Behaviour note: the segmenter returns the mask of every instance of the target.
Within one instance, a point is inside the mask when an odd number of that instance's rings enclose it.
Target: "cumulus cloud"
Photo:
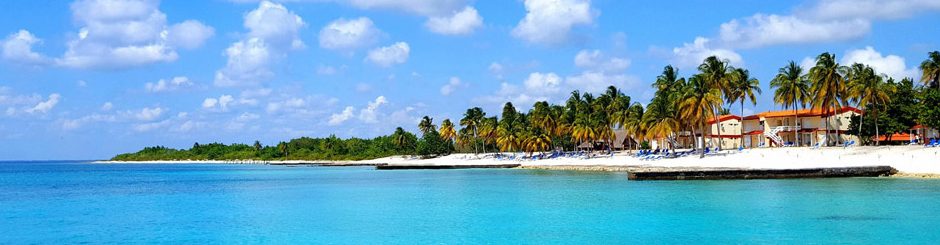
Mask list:
[[[512,36],[531,43],[544,44],[557,44],[567,41],[569,33],[574,26],[581,25],[592,24],[597,12],[591,8],[590,0],[525,0],[524,5],[527,12],[525,16],[512,31]]]
[[[374,44],[378,39],[382,32],[374,27],[373,23],[369,18],[361,17],[360,18],[349,20],[342,18],[332,21],[321,29],[319,33],[319,43],[321,48],[333,50],[341,50],[348,51]]]
[[[226,49],[224,54],[227,58],[226,66],[215,73],[214,84],[219,87],[227,87],[256,85],[270,78],[274,75],[268,67],[276,58],[284,55],[288,49],[298,49],[305,46],[298,36],[299,30],[305,25],[302,19],[282,5],[266,1],[262,1],[257,8],[245,15],[244,25],[248,32],[245,38],[232,44]]]
[[[739,66],[743,63],[743,59],[739,54],[732,50],[728,49],[712,47],[708,38],[700,37],[696,37],[693,43],[684,43],[682,47],[677,47],[673,49],[673,57],[672,62],[681,68],[688,68],[695,67],[701,63],[706,58],[710,56],[716,56],[721,59],[728,60],[732,65]]]
[[[440,16],[430,17],[424,25],[431,31],[436,33],[448,35],[464,35],[472,33],[476,29],[482,26],[483,20],[481,16],[478,13],[476,9],[470,6],[466,6],[463,10],[456,12],[449,16]]]
[[[304,27],[305,23],[303,22],[302,18],[290,11],[282,5],[266,1],[262,1],[257,8],[248,13],[244,18],[244,27],[249,30],[248,36],[261,39],[273,45],[282,46],[289,46],[293,48],[302,48],[304,45],[300,39],[298,34],[300,29]]]
[[[451,77],[448,82],[448,83],[441,87],[440,92],[442,95],[447,96],[451,94],[463,85],[462,81],[457,77]]]
[[[908,68],[905,63],[905,59],[896,55],[883,55],[870,46],[861,49],[849,50],[842,58],[841,63],[844,65],[849,65],[856,63],[866,64],[874,68],[876,72],[881,73],[896,79],[902,79],[908,77],[913,78],[918,75],[917,68],[914,67]]]
[[[352,118],[353,116],[354,111],[354,107],[350,106],[347,106],[341,113],[337,114],[332,114],[328,122],[329,125],[333,126],[341,124],[346,121]]]
[[[133,114],[134,118],[140,121],[152,121],[158,119],[165,111],[166,113],[166,109],[160,107],[148,108],[150,107],[146,107],[139,110],[141,111],[136,112]]]
[[[241,41],[234,43],[226,49],[225,54],[228,57],[226,66],[215,74],[214,85],[221,87],[230,87],[257,84],[273,75],[268,66],[272,58],[271,52],[264,40],[257,38],[253,38],[246,41]]]
[[[19,30],[18,32],[11,34],[5,39],[0,42],[0,49],[2,49],[2,58],[5,60],[26,65],[41,65],[47,63],[49,59],[42,55],[33,51],[32,48],[34,45],[42,43],[42,40],[36,37],[28,31],[24,30]]]
[[[214,35],[214,28],[206,25],[198,21],[192,20],[187,20],[174,25],[169,28],[166,39],[169,45],[186,49],[194,49],[200,47],[209,38]]]
[[[724,23],[720,27],[720,40],[730,45],[748,48],[785,44],[812,43],[834,41],[849,40],[859,38],[870,32],[871,26],[870,22],[862,19],[832,20],[821,21],[790,16],[756,14],[742,20],[737,19]]]
[[[373,101],[368,103],[367,107],[360,110],[359,116],[358,118],[362,121],[366,123],[377,123],[377,114],[379,107],[388,102],[384,96],[379,96]]]
[[[193,86],[193,82],[188,78],[184,76],[180,76],[169,79],[171,80],[161,79],[156,82],[149,82],[145,84],[145,90],[152,93],[166,92],[171,91],[176,91],[176,90]]]
[[[302,98],[287,98],[279,101],[272,101],[267,104],[266,109],[267,112],[272,114],[284,111],[296,111],[306,106],[308,102]]]
[[[205,109],[213,110],[228,111],[230,105],[232,105],[235,100],[233,96],[229,95],[222,95],[218,98],[205,98],[201,106]]]
[[[609,86],[615,86],[622,89],[625,88],[629,88],[636,84],[638,79],[634,77],[623,74],[611,74],[598,71],[583,71],[582,73],[566,77],[565,81],[568,86],[584,92],[598,93],[604,91]]]
[[[533,72],[535,73],[530,73],[526,80],[523,83],[527,91],[538,94],[553,94],[559,92],[562,81],[561,77],[554,73],[545,73]]]
[[[101,111],[110,111],[113,107],[113,103],[111,102],[105,102],[100,108]]]
[[[828,0],[824,1],[819,1],[807,10],[801,12],[806,16],[819,19],[851,19],[855,18],[874,19],[895,19],[908,18],[916,14],[923,12],[940,10],[940,1],[932,0]]]
[[[175,48],[196,48],[213,34],[212,28],[194,20],[189,20],[171,26],[167,25],[166,15],[158,9],[158,1],[146,0],[80,0],[71,4],[72,17],[80,27],[78,33],[68,40],[66,53],[55,61],[57,65],[73,68],[95,68],[118,69],[163,62],[171,62],[179,58]]]
[[[61,97],[58,93],[54,93],[49,95],[47,100],[40,102],[34,106],[30,108],[25,109],[25,112],[32,114],[36,114],[37,113],[42,114],[46,113],[52,109],[59,103]]]
[[[408,44],[404,42],[397,42],[397,43],[384,47],[380,47],[372,50],[368,53],[367,60],[368,60],[377,65],[384,67],[389,67],[396,64],[401,64],[406,62],[409,56],[410,48]]]
[[[574,61],[575,65],[580,68],[610,72],[616,72],[625,70],[630,66],[631,62],[630,59],[618,57],[609,57],[599,50],[582,50],[576,54]]]

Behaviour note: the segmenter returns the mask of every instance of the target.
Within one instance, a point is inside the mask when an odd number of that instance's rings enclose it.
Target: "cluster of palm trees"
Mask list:
[[[447,118],[442,123],[438,134],[448,142],[484,153],[495,148],[502,152],[543,152],[560,148],[573,149],[587,144],[588,148],[610,149],[616,139],[614,130],[623,130],[628,137],[623,143],[637,147],[640,142],[654,140],[664,141],[670,149],[681,148],[675,139],[682,135],[698,138],[699,155],[704,157],[705,138],[695,136],[710,131],[710,121],[727,112],[724,106],[739,105],[743,116],[745,102],[756,105],[756,96],[762,93],[759,80],[751,76],[747,69],[733,67],[727,60],[712,56],[706,58],[697,68],[697,73],[686,78],[680,77],[677,68],[667,65],[651,85],[656,91],[652,99],[645,106],[633,101],[618,88],[611,86],[598,96],[574,90],[562,106],[542,101],[536,102],[527,113],[518,112],[512,103],[505,103],[500,117],[489,116],[479,107],[469,108],[459,121],[460,129]],[[787,109],[793,109],[795,118],[798,109],[809,108],[822,111],[827,115],[846,106],[855,105],[871,108],[878,108],[890,103],[890,86],[885,86],[889,77],[877,73],[872,67],[863,64],[841,65],[832,53],[823,53],[815,58],[815,65],[806,71],[792,60],[771,80],[770,87],[775,89],[773,98],[776,103]],[[940,88],[940,53],[933,51],[921,65],[924,85]],[[425,133],[437,130],[431,118],[426,116],[419,122],[419,129]],[[722,145],[721,130],[717,130],[718,148]],[[825,120],[828,136],[829,120]],[[743,127],[740,133],[743,146]]]

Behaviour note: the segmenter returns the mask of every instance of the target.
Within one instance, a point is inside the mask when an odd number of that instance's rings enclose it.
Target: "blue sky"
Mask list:
[[[511,1],[433,0],[182,1],[122,0],[34,1],[0,1],[0,147],[0,159],[99,159],[153,145],[188,147],[195,142],[249,143],[257,139],[268,145],[299,136],[371,137],[390,133],[397,125],[413,131],[419,117],[430,114],[437,121],[458,118],[467,107],[480,106],[492,115],[508,100],[525,111],[537,100],[562,101],[572,89],[597,92],[609,85],[617,85],[635,100],[645,104],[653,93],[649,85],[665,64],[675,64],[686,77],[705,56],[717,55],[751,71],[765,89],[756,106],[747,105],[746,113],[774,109],[768,82],[789,59],[810,66],[810,58],[827,51],[835,53],[843,63],[863,62],[890,76],[919,78],[917,66],[929,52],[939,48],[940,1],[823,0],[819,1],[697,1],[521,0]]]

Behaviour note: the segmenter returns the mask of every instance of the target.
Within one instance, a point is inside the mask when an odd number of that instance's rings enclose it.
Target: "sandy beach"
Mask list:
[[[211,160],[153,161],[100,161],[96,163],[135,163],[139,164],[156,163],[163,164],[174,163],[221,164],[281,164],[286,165],[299,164],[354,165],[384,164],[393,165],[486,165],[521,164],[521,168],[538,169],[599,171],[670,170],[699,169],[793,169],[887,165],[898,169],[900,177],[940,177],[940,148],[926,148],[922,146],[860,146],[846,148],[834,147],[815,149],[805,147],[797,148],[766,148],[739,150],[728,150],[711,154],[702,159],[696,154],[675,158],[666,158],[655,160],[645,160],[636,157],[629,151],[619,152],[612,155],[597,155],[593,157],[561,157],[550,159],[531,160],[522,153],[502,153],[502,159],[498,159],[494,153],[482,154],[453,154],[441,157],[426,159],[409,156],[397,156],[361,161],[324,161],[302,160],[271,161],[251,160],[229,160],[225,161]],[[507,160],[515,154],[515,160]]]
[[[532,160],[522,160],[523,153],[517,153],[517,160],[498,160],[491,154],[457,154],[431,159],[418,159],[398,156],[364,161],[359,161],[365,163],[384,163],[392,165],[420,164],[424,165],[443,164],[454,165],[458,164],[477,165],[518,163],[524,168],[556,169],[563,170],[616,171],[628,171],[634,169],[699,169],[722,168],[745,169],[790,169],[887,165],[900,171],[900,176],[923,177],[940,176],[940,148],[926,148],[922,146],[863,146],[846,148],[836,147],[816,149],[808,148],[768,148],[724,151],[701,158],[697,155],[690,155],[673,159],[643,160],[625,152],[617,153],[612,156],[606,155],[589,158],[581,157],[561,157],[552,159]]]

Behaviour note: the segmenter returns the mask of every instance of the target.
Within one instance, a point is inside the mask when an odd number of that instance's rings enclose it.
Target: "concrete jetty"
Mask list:
[[[455,164],[449,165],[443,164],[396,164],[392,165],[376,165],[376,170],[404,170],[427,169],[466,169],[489,168],[516,168],[521,166],[521,164],[481,164],[477,165],[461,164]]]
[[[628,172],[628,180],[708,180],[731,179],[779,179],[802,178],[824,178],[847,177],[874,177],[889,176],[897,173],[897,170],[889,166],[862,166],[860,167],[807,168],[805,169],[723,169],[701,170],[685,170],[675,171],[671,170],[639,171]]]

